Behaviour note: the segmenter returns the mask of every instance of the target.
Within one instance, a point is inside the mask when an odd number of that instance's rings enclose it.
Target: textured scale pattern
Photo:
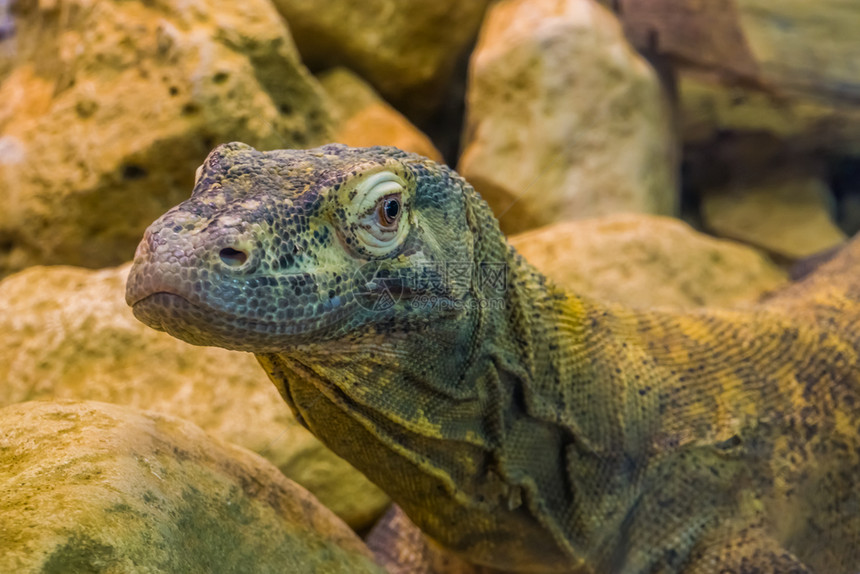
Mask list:
[[[753,309],[683,312],[629,309],[568,293],[552,284],[508,246],[485,202],[450,169],[392,148],[355,149],[336,145],[310,150],[260,152],[236,142],[216,148],[203,164],[191,198],[164,215],[146,231],[129,278],[127,298],[138,319],[192,343],[253,352],[301,423],[387,491],[424,533],[473,563],[515,572],[663,573],[855,573],[860,571],[860,292],[860,241],[855,240],[815,273]],[[399,182],[400,219],[397,233],[373,226],[374,177]]]

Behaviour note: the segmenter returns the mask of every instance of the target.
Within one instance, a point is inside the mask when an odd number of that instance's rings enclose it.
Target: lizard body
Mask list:
[[[260,152],[236,143],[217,147],[202,166],[191,198],[168,212],[147,230],[128,280],[127,300],[140,320],[192,343],[253,352],[299,420],[325,443],[381,486],[430,537],[474,563],[514,572],[685,573],[736,572],[856,572],[860,566],[860,338],[856,325],[860,316],[860,242],[854,241],[817,273],[751,310],[634,310],[569,293],[548,281],[507,244],[486,204],[458,174],[427,159],[391,148],[357,149],[334,145],[312,150]]]

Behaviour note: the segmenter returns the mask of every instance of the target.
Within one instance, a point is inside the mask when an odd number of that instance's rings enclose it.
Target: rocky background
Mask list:
[[[785,284],[790,265],[837,246],[860,228],[860,6],[840,0],[372,0],[245,0],[239,4],[206,0],[0,0],[0,279],[0,498],[0,572],[212,571],[213,564],[238,572],[290,571],[376,572],[365,546],[341,521],[363,533],[388,505],[384,494],[299,427],[250,355],[192,347],[138,324],[122,301],[127,266],[146,225],[190,193],[196,169],[212,146],[237,139],[261,149],[317,146],[334,140],[356,146],[393,145],[446,162],[460,171],[488,200],[517,249],[557,281],[586,294],[638,305],[744,305]]]

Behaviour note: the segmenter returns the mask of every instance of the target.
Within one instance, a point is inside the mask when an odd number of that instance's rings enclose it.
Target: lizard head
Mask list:
[[[508,262],[519,265],[484,200],[455,172],[420,156],[385,147],[358,149],[334,144],[315,149],[260,152],[244,144],[232,143],[214,149],[199,170],[191,198],[167,212],[146,230],[127,282],[127,300],[139,320],[191,343],[253,352],[299,420],[334,451],[349,460],[384,489],[436,540],[480,563],[501,565],[567,562],[558,545],[525,506],[519,471],[500,469],[505,417],[514,411],[514,379],[528,375],[520,366],[522,338],[507,329],[507,313],[524,333],[531,315],[516,304],[516,285],[507,290]],[[533,435],[552,449],[553,437],[536,431]],[[538,275],[526,269],[522,285]]]
[[[454,172],[427,159],[392,148],[351,148],[335,144],[315,149],[260,152],[242,143],[229,143],[214,149],[199,169],[191,198],[164,214],[147,229],[137,251],[127,286],[127,300],[139,320],[188,342],[262,353],[385,330],[401,332],[417,329],[446,314],[462,312],[462,302],[469,297],[469,282],[449,275],[456,264],[473,262],[463,198],[464,183]]]

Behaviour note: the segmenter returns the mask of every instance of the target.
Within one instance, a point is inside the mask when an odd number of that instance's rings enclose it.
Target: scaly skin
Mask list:
[[[748,572],[856,572],[860,563],[860,403],[860,333],[856,327],[860,318],[860,242],[855,241],[821,271],[753,310],[684,312],[628,309],[579,296],[554,286],[507,245],[486,205],[466,182],[446,167],[395,149],[328,146],[314,150],[259,152],[241,143],[214,149],[202,167],[191,198],[164,215],[146,231],[129,278],[127,298],[139,319],[189,342],[254,352],[301,423],[381,486],[430,537],[474,563],[517,572],[681,573]],[[394,196],[401,204],[393,225],[382,210]]]

